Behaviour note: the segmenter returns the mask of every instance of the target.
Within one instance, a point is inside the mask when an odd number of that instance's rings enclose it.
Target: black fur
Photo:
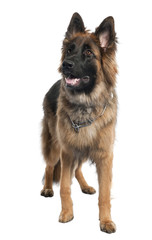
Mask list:
[[[90,45],[86,43],[83,43],[83,37],[78,36],[80,37],[75,38],[70,44],[66,46],[65,52],[65,56],[62,63],[60,70],[63,75],[63,78],[67,77],[72,76],[72,78],[82,78],[88,76],[90,80],[86,83],[86,82],[82,80],[78,87],[72,86],[71,85],[69,89],[70,89],[72,93],[80,93],[85,92],[83,93],[88,94],[92,91],[95,84],[96,76],[97,76],[96,57]],[[88,50],[92,54],[88,55],[86,54]]]
[[[45,98],[47,102],[47,107],[49,107],[55,115],[57,111],[57,100],[59,96],[61,81],[62,80],[58,80],[50,89],[47,93],[45,97]]]

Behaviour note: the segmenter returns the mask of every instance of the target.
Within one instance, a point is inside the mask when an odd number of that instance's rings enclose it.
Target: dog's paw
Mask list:
[[[59,217],[59,222],[64,223],[71,221],[74,217],[73,214],[73,212],[65,210],[62,210]]]
[[[101,231],[111,234],[109,233],[112,233],[116,232],[116,227],[115,223],[109,220],[110,221],[101,221],[100,223],[100,227]]]
[[[88,186],[82,189],[82,191],[83,193],[88,194],[95,194],[96,192],[96,190],[92,187]]]
[[[42,189],[40,194],[42,195],[40,196],[49,197],[53,197],[54,193],[52,189]]]

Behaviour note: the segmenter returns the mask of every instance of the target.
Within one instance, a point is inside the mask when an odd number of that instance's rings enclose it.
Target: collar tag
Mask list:
[[[78,132],[79,134],[80,125],[75,123],[72,121],[72,126],[77,134]]]

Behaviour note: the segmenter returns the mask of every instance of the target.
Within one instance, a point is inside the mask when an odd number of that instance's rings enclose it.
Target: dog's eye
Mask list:
[[[91,50],[85,50],[84,53],[86,56],[92,56],[93,54]]]
[[[67,54],[70,54],[72,50],[70,47],[67,51]]]

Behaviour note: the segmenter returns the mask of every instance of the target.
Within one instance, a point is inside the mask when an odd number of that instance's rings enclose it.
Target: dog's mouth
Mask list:
[[[66,76],[65,81],[68,88],[68,86],[71,87],[78,87],[79,86],[81,82],[85,83],[85,84],[89,82],[90,78],[89,76],[85,76],[81,78],[76,77],[72,75],[71,75],[67,77]]]

